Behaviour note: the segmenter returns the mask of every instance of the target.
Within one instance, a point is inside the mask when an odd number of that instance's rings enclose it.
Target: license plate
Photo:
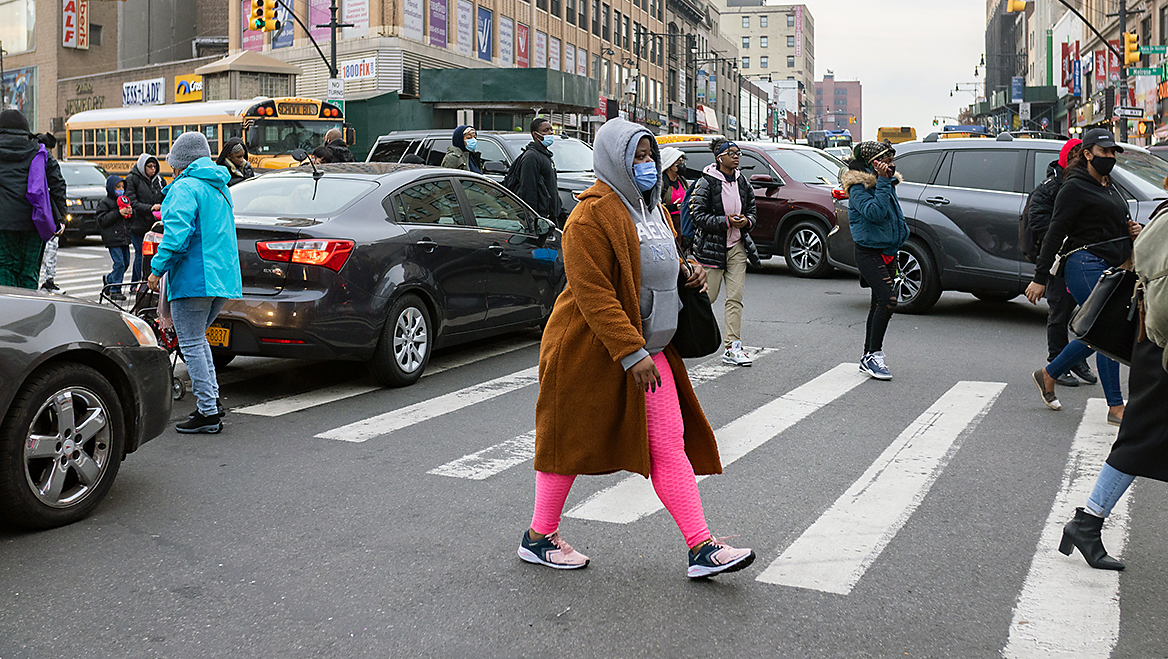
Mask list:
[[[219,325],[212,325],[206,330],[206,335],[209,345],[213,347],[218,347],[225,348],[229,347],[229,342],[230,332],[229,328]]]

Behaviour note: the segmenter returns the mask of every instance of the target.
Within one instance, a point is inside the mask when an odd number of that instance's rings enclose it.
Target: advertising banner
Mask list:
[[[1093,57],[1094,87],[1097,90],[1104,88],[1107,83],[1107,53],[1105,49],[1094,50]]]
[[[447,13],[448,9],[447,0],[429,0],[429,44],[432,46],[445,48],[447,44]]]
[[[458,0],[456,21],[457,41],[457,52],[468,57],[472,56],[473,46],[473,39],[474,7],[473,3],[468,0]]]
[[[338,70],[339,78],[346,80],[354,80],[372,78],[376,77],[377,69],[376,55],[359,59],[343,61],[338,62]]]
[[[684,67],[679,67],[678,72],[678,103],[683,107],[688,106],[687,97],[687,81]]]
[[[344,28],[343,34],[343,38],[350,38],[367,36],[369,29],[369,0],[344,0],[343,4],[344,14],[344,18],[343,22],[354,24],[353,28]]]
[[[1118,84],[1120,78],[1121,68],[1120,58],[1110,48],[1108,51],[1108,80],[1113,84]],[[1122,50],[1122,44],[1121,40],[1110,40],[1109,43],[1113,49]]]
[[[309,34],[319,43],[323,45],[330,37],[330,29],[326,27],[315,27],[318,25],[328,24],[330,20],[330,0],[309,0]],[[343,22],[343,13],[338,11],[338,22]]]
[[[1011,78],[1010,95],[1010,103],[1021,103],[1024,99],[1025,78],[1021,76],[1014,76]]]
[[[249,29],[249,19],[252,8],[252,3],[248,0],[241,0],[242,16],[241,47],[244,50],[259,52],[263,51],[263,36],[261,32],[254,31]]]
[[[165,77],[153,79],[123,83],[122,94],[123,106],[152,105],[159,105],[164,104],[166,99],[165,90]]]
[[[535,68],[547,68],[548,64],[547,60],[548,50],[548,36],[545,32],[536,31],[535,48]]]
[[[198,101],[202,101],[202,76],[192,74],[175,76],[174,99],[175,103]]]
[[[499,28],[499,56],[500,64],[506,67],[510,67],[514,66],[514,23],[513,19],[501,16]]]
[[[481,6],[478,9],[477,33],[478,53],[479,60],[491,61],[493,54],[493,42],[494,38],[493,19],[493,12]]]
[[[516,27],[515,43],[517,68],[528,68],[530,65],[530,28],[526,25],[519,23]]]
[[[574,45],[570,44],[564,44],[563,68],[564,72],[571,73],[575,72],[576,60],[576,50]]]
[[[578,48],[576,56],[576,74],[583,77],[587,77],[588,75],[587,69],[588,51],[582,48]]]
[[[1077,59],[1074,62],[1073,75],[1074,77],[1072,95],[1076,97],[1082,97],[1082,81],[1081,60]]]
[[[68,48],[78,48],[78,28],[77,30],[78,17],[77,0],[64,0],[63,4],[62,19],[62,46]]]
[[[697,73],[696,88],[696,99],[698,103],[704,103],[706,99],[706,93],[709,75],[704,69],[699,69]]]
[[[549,39],[548,60],[548,69],[560,70],[561,42],[559,39],[553,37]]]
[[[279,29],[272,33],[271,42],[271,48],[274,49],[293,46],[295,25],[290,12],[284,5],[277,5],[276,10],[276,14],[279,25]]]
[[[405,37],[418,41],[424,41],[424,15],[423,11],[422,0],[403,0],[403,33]]]
[[[803,33],[803,5],[798,5],[795,9],[795,56],[797,59],[802,57]]]
[[[708,77],[706,96],[707,104],[716,104],[717,100],[717,77],[714,73],[710,73]]]

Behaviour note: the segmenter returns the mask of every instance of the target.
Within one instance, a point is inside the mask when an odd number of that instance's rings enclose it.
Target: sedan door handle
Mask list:
[[[498,256],[502,256],[505,250],[504,246],[496,245],[491,245],[487,248],[495,255]]]
[[[428,252],[434,250],[438,245],[436,242],[428,238],[423,238],[416,242],[417,246]]]
[[[925,199],[926,203],[939,206],[943,205],[947,205],[951,202],[946,198],[937,196],[938,197],[931,197]]]

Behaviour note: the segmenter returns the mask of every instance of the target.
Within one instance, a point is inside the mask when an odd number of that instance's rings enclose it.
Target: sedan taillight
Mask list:
[[[354,247],[354,241],[330,239],[310,239],[294,241],[261,241],[256,243],[256,252],[262,260],[320,266],[339,272],[346,262]]]
[[[848,198],[846,190],[841,189],[837,188],[832,190],[832,195],[833,199],[840,200],[846,199]]]

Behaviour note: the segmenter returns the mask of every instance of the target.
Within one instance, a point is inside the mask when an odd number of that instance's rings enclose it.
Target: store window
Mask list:
[[[37,67],[28,67],[16,69],[5,69],[3,76],[3,88],[7,103],[4,109],[11,108],[19,110],[29,121],[31,129],[36,132],[38,128],[36,123],[37,115],[36,99],[37,95]],[[2,44],[7,47],[7,40]],[[5,28],[0,27],[0,32]]]
[[[3,45],[6,55],[14,55],[33,50],[35,45],[36,0],[0,0],[0,41]]]

